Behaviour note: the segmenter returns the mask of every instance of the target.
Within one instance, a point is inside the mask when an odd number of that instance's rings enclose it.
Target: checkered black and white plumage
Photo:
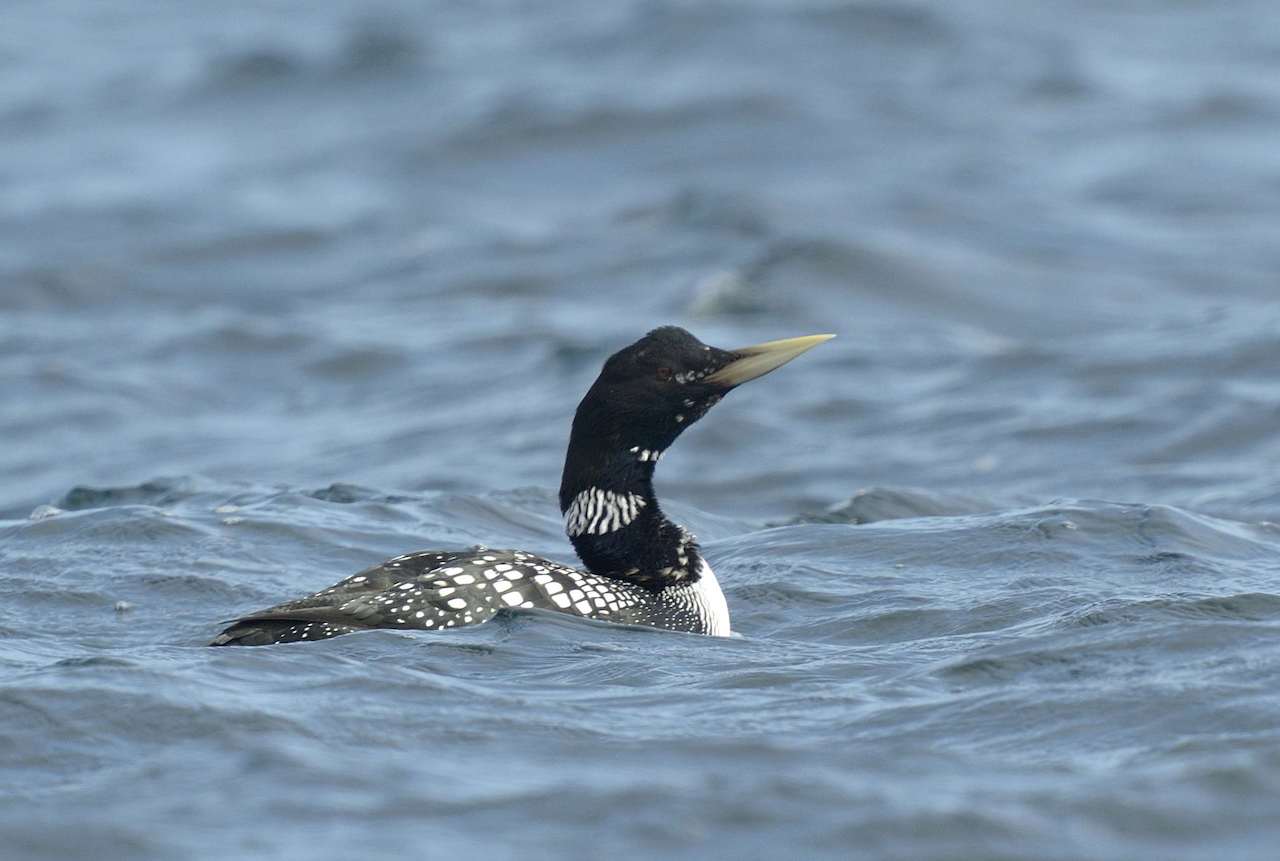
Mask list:
[[[312,596],[272,607],[239,620],[216,638],[212,645],[262,645],[324,639],[364,629],[442,630],[486,622],[502,609],[542,608],[590,618],[696,633],[728,635],[729,627],[727,607],[709,568],[697,584],[652,591],[626,581],[584,572],[520,551],[479,549],[462,552],[426,552],[403,555],[350,577]]]

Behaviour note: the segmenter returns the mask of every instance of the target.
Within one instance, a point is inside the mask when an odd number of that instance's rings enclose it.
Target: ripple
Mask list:
[[[1170,597],[1137,601],[1112,600],[1099,605],[1081,609],[1069,617],[1066,624],[1084,626],[1115,624],[1134,624],[1165,619],[1272,621],[1280,619],[1280,595],[1257,593],[1247,593],[1235,595]]]
[[[304,49],[298,46],[281,42],[266,42],[257,45],[236,47],[215,57],[208,63],[197,90],[211,93],[232,92],[268,88],[290,83],[306,83],[310,78],[329,82],[377,74],[400,73],[410,70],[425,53],[423,44],[413,30],[392,19],[363,18],[346,27],[338,39],[321,51]]]
[[[571,107],[539,102],[537,98],[525,93],[502,98],[475,120],[450,135],[447,144],[450,150],[489,153],[498,148],[525,148],[563,142],[608,138],[617,139],[636,134],[695,128],[732,120],[760,123],[787,113],[785,105],[766,95],[752,94],[700,98],[692,101],[650,106],[631,104],[593,104]]]
[[[130,486],[104,487],[76,486],[66,493],[58,504],[63,509],[71,511],[114,507],[124,505],[147,505],[160,506],[171,505],[191,497],[195,491],[195,482],[187,478],[159,478]]]
[[[973,497],[933,492],[917,488],[876,487],[860,490],[846,501],[833,505],[821,513],[798,519],[796,523],[852,523],[861,524],[902,518],[950,516],[991,511],[998,507],[995,503]]]

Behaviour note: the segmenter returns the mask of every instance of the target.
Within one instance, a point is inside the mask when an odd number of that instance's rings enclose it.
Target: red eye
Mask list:
[[[671,379],[672,375],[672,369],[668,367],[661,367],[657,369],[656,376],[659,381],[667,381]]]

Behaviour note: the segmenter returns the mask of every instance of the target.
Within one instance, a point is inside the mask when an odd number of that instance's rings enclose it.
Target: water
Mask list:
[[[1280,270],[1280,23],[1271,4],[828,2],[542,4],[241,2],[213,5],[8,2],[0,46],[0,827],[6,859],[304,857],[470,854],[491,858],[677,857],[1271,859],[1280,833],[1280,317],[1275,273]],[[208,650],[222,619],[322,587],[385,556],[435,546],[517,546],[569,561],[553,496],[573,408],[607,352],[668,321],[722,347],[830,330],[841,337],[727,399],[665,456],[657,478],[667,508],[702,537],[742,637],[721,641],[524,614],[446,635],[375,632],[297,647]]]

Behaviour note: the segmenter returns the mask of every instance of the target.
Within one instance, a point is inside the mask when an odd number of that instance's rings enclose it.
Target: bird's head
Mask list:
[[[683,431],[698,420],[728,392],[771,371],[833,336],[817,335],[781,340],[730,350],[708,346],[682,328],[671,326],[658,328],[611,356],[576,410],[560,491],[560,502],[568,534],[580,557],[592,572],[621,577],[654,590],[699,579],[700,551],[692,535],[663,516],[652,490],[652,477],[657,460]]]
[[[632,453],[650,452],[646,459],[655,460],[683,431],[707,413],[724,395],[743,383],[759,378],[834,335],[817,335],[779,340],[731,350],[706,345],[686,330],[672,325],[652,330],[642,338],[612,355],[581,403],[574,424],[574,434],[594,434],[598,444]]]

